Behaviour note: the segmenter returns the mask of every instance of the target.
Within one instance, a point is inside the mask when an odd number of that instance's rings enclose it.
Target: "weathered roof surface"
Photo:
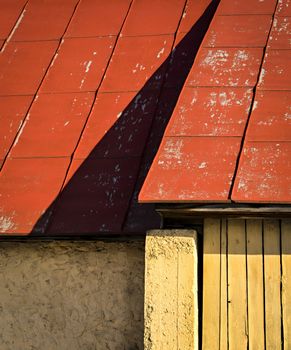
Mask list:
[[[51,235],[121,233],[140,233],[149,228],[159,226],[159,219],[152,205],[137,204],[137,196],[188,73],[216,5],[216,1],[204,0],[160,0],[108,0],[104,1],[84,0],[54,0],[50,1],[34,0],[0,0],[0,166],[0,233],[5,234],[24,235],[31,234]]]
[[[208,202],[291,203],[291,106],[290,102],[291,78],[291,29],[290,18],[291,4],[289,0],[257,0],[238,1],[228,0],[221,0],[213,20],[200,48],[167,128],[160,147],[139,196],[140,202]]]

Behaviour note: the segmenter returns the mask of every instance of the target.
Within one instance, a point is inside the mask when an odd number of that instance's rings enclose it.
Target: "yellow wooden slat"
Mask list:
[[[247,269],[248,291],[248,307],[249,341],[249,350],[264,350],[264,298],[263,263],[262,231],[262,220],[246,220],[247,244]]]
[[[221,299],[220,306],[221,304],[220,311],[220,350],[227,350],[227,268],[226,251],[227,239],[226,224],[226,220],[223,218],[221,226],[221,276],[220,289]]]
[[[245,220],[233,219],[228,220],[228,290],[229,298],[228,311],[229,323],[229,350],[242,350],[247,349],[248,338],[247,311],[247,297],[246,274],[246,247],[245,224]]]
[[[205,219],[204,224],[203,251],[203,309],[202,350],[214,350],[219,349],[219,335],[220,291],[220,220],[210,219]]]
[[[280,284],[281,278],[280,255],[280,229],[279,220],[264,220],[263,224],[264,228],[264,261],[265,283],[265,316],[266,348],[269,349],[281,349],[281,301]]]
[[[281,226],[282,248],[282,303],[283,321],[284,343],[284,350],[291,350],[291,220],[282,220]]]

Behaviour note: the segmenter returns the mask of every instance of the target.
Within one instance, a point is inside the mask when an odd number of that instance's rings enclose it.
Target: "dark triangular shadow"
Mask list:
[[[214,0],[186,35],[180,41],[168,57],[126,107],[118,119],[102,139],[98,141],[94,148],[86,159],[73,161],[74,171],[58,196],[35,225],[31,235],[36,236],[84,236],[116,234],[138,234],[145,233],[148,229],[159,228],[160,224],[160,219],[152,204],[138,204],[137,197],[151,164],[158,149],[168,122],[171,116],[187,76],[192,66],[199,47],[217,7],[219,0]]]

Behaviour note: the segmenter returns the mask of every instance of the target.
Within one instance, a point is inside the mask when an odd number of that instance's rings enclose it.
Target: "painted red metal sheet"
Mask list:
[[[32,96],[0,96],[0,128],[1,132],[0,139],[0,159],[4,159],[13,143],[18,131],[21,127],[24,119],[31,103],[33,98]]]
[[[99,91],[106,92],[135,91],[141,90],[146,82],[148,88],[158,88],[161,86],[166,67],[161,65],[169,55],[174,37],[171,35],[163,35],[159,36],[124,37],[122,37],[118,42],[112,58],[111,63],[108,68],[104,81]],[[149,77],[152,77],[149,82]]]
[[[231,184],[234,172],[237,156],[240,146],[240,138],[228,137],[165,137],[161,145],[154,164],[151,168],[141,192],[139,198],[147,202],[204,202],[208,201],[217,202],[224,202],[228,201],[229,188]]]
[[[163,141],[155,158],[139,196],[140,202],[213,202],[217,201],[256,202],[291,202],[290,163],[290,142],[291,138],[290,101],[290,33],[287,1],[280,1],[276,8],[277,1],[236,1],[222,0],[200,48],[196,59],[190,72],[165,133]],[[231,148],[224,140],[235,140]],[[228,167],[221,165],[223,159],[227,159]],[[220,145],[210,149],[211,144]],[[201,170],[199,164],[206,165]]]
[[[165,136],[242,136],[244,131],[248,115],[253,94],[251,89],[222,87],[213,87],[215,88],[204,87],[194,88],[186,87],[181,95],[167,128]]]
[[[271,20],[271,15],[253,15],[227,16],[217,16],[213,19],[204,44],[205,47],[255,47],[265,47],[267,40],[267,36],[270,28]]]
[[[0,56],[0,68],[1,72],[0,79],[0,96],[11,95],[26,95],[35,94],[57,49],[58,43],[54,41],[39,41],[35,42],[8,42]]]
[[[84,126],[93,102],[94,93],[67,93],[65,94],[43,94],[37,95],[28,115],[19,133],[10,153],[10,157],[15,158],[46,157],[70,157],[72,154],[80,136],[80,131]]]
[[[291,98],[291,91],[286,92],[276,91],[257,91],[255,100],[249,124],[247,131],[246,138],[249,141],[291,141],[291,108],[290,104]]]
[[[47,226],[49,218],[51,214],[51,210],[47,210],[59,193],[64,179],[69,162],[69,158],[33,158],[29,159],[10,159],[6,161],[0,173],[0,191],[1,195],[0,216],[0,232],[3,234],[8,234],[27,235],[33,231],[43,233]]]
[[[67,0],[57,7],[56,1],[44,2],[34,1],[0,0],[0,31],[0,136],[0,196],[0,232],[4,234],[81,235],[142,233],[147,229],[160,226],[152,204],[138,204],[138,195],[141,202],[227,202],[232,201],[269,202],[288,202],[290,163],[287,157],[290,152],[290,107],[289,102],[290,79],[289,54],[289,10],[286,0],[280,1],[275,14],[276,0],[221,1],[207,33],[207,29],[215,10],[216,2],[208,0],[138,1],[125,0],[115,1]],[[244,189],[248,189],[247,197],[240,184],[245,181]],[[258,195],[260,182],[265,189]],[[269,176],[260,173],[260,167]]]
[[[137,204],[137,195],[176,101],[183,83],[195,57],[199,41],[206,29],[207,21],[197,27],[187,29],[181,36],[177,36],[187,0],[179,0],[171,2],[141,1],[134,2],[130,0],[112,1],[70,0],[60,3],[56,1],[42,2],[31,0],[24,2],[2,0],[0,4],[0,15],[5,14],[0,24],[0,82],[1,136],[5,142],[1,143],[0,167],[0,233],[12,235],[47,235],[144,233],[149,228],[159,227],[159,217],[151,206]],[[174,40],[178,52],[189,56],[182,66],[175,68],[177,61],[171,60]],[[181,73],[179,85],[163,89],[166,76],[174,82],[173,71]],[[197,21],[209,6],[209,1],[201,1]],[[210,9],[207,15],[208,21],[211,16]],[[193,37],[197,38],[192,46]]]
[[[268,43],[268,47],[270,47],[273,49],[291,49],[291,42],[290,38],[291,34],[291,17],[283,17],[277,16],[274,20],[273,26],[270,35]]]
[[[291,5],[290,0],[279,0],[278,3],[277,12],[276,10],[276,15],[281,16],[291,16]]]
[[[106,0],[106,4],[104,1],[82,0],[78,4],[78,6],[73,16],[70,24],[66,32],[65,37],[81,38],[88,37],[106,36],[111,35],[115,36],[119,33],[122,24],[125,19],[131,3],[131,0]]]
[[[49,40],[55,40],[60,39],[63,35],[77,3],[77,0],[73,0],[57,1],[59,0],[44,1],[32,0],[27,3],[21,17],[18,22],[11,40],[16,41],[26,41]]]
[[[17,23],[25,6],[26,2],[26,0],[1,0],[0,4],[1,8],[0,15],[0,39],[6,39],[13,30],[13,29]]]
[[[237,0],[222,0],[218,8],[217,15],[242,15],[265,14],[273,14],[275,10],[277,4],[277,0],[243,0],[245,1]]]
[[[261,72],[258,87],[258,89],[269,90],[290,90],[291,72],[291,68],[290,64],[291,60],[291,50],[281,50],[269,49],[266,53]]]
[[[129,158],[127,159],[96,159],[74,160],[71,165],[62,194],[56,201],[54,215],[52,219],[48,234],[52,235],[59,234],[74,234],[98,232],[121,232],[123,222],[127,212],[131,195],[135,184],[139,163],[139,158]]]
[[[200,51],[193,67],[187,79],[186,86],[219,86],[242,87],[253,87],[256,83],[263,54],[263,50],[259,48],[203,48]]]
[[[185,9],[182,17],[180,27],[179,25],[178,32],[181,33],[185,33],[189,32],[190,29],[191,31],[192,26],[200,22],[205,19],[205,17],[201,17],[201,14],[207,12],[207,7],[211,6],[212,0],[190,0],[186,2],[186,4]]]
[[[291,116],[290,93],[291,87],[290,52],[290,25],[285,16],[288,12],[288,1],[279,1],[273,22],[261,71],[252,111],[249,121],[249,125],[246,131],[246,136],[239,161],[237,173],[231,197],[235,202],[258,202],[271,203],[275,202],[286,203],[291,203],[291,163],[290,159],[291,149]]]
[[[100,83],[107,66],[114,45],[115,39],[114,37],[100,37],[98,38],[83,38],[65,39],[63,40],[53,61],[49,68],[48,72],[40,91],[44,93],[67,92],[75,92],[96,91]]]
[[[232,199],[237,202],[274,203],[274,202],[287,203],[291,203],[291,161],[290,157],[291,151],[291,142],[252,142],[250,141],[245,143],[240,161],[238,170],[234,185]]]
[[[185,2],[184,0],[178,0],[174,1],[162,0],[157,1],[153,0],[141,0],[137,1],[134,1],[130,10],[130,14],[126,20],[124,27],[122,31],[122,35],[127,36],[161,35],[164,34],[173,34],[176,32],[179,21],[182,15]]]
[[[75,158],[79,159],[94,158],[98,158],[123,157],[127,156],[134,157],[140,157],[143,152],[143,147],[146,142],[150,127],[153,119],[157,101],[155,94],[151,91],[146,91],[137,95],[135,92],[127,92],[99,94],[96,100],[91,114],[75,154]]]

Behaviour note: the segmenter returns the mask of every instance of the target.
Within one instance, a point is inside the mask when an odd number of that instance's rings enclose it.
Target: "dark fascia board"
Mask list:
[[[202,205],[180,204],[160,204],[156,206],[157,212],[164,218],[170,218],[178,220],[182,220],[191,218],[195,219],[214,218],[268,218],[270,219],[275,218],[279,219],[284,218],[291,218],[291,205],[279,205],[241,204],[212,204],[207,205],[203,204]]]

